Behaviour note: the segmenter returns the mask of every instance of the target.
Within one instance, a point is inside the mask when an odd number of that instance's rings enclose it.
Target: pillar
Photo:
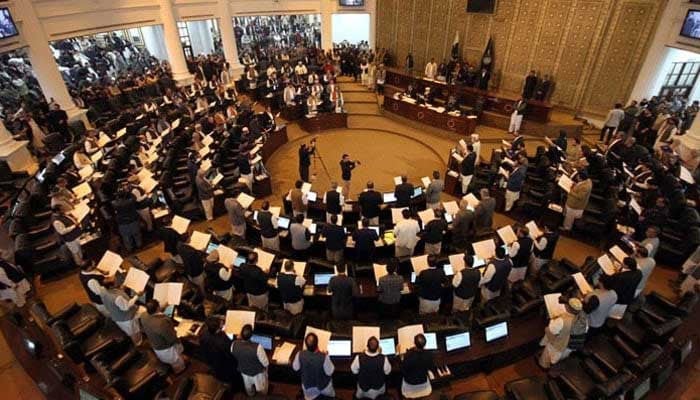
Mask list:
[[[688,169],[692,171],[697,167],[700,160],[700,155],[698,154],[700,151],[700,118],[696,118],[693,124],[687,132],[679,138],[680,144],[676,150],[678,153],[683,163]]]
[[[28,141],[15,141],[5,127],[3,121],[0,119],[0,160],[6,162],[12,172],[25,172],[32,176],[37,171],[38,165],[36,161],[27,149]]]
[[[193,80],[193,76],[188,71],[183,49],[181,44],[175,16],[171,0],[159,0],[161,20],[162,22],[166,48],[174,80],[179,86],[183,86],[191,84]]]
[[[188,21],[187,24],[190,37],[193,54],[196,56],[203,54],[207,55],[213,53],[213,38],[205,20],[199,20],[197,21]]]
[[[45,97],[50,102],[52,98],[68,115],[70,121],[81,120],[90,128],[90,124],[86,117],[86,111],[77,107],[71,97],[48,44],[49,40],[33,6],[31,0],[17,0],[15,4],[21,15],[22,23],[20,27],[22,37],[26,43],[29,56],[32,64],[32,68]]]
[[[165,41],[162,26],[160,25],[153,25],[151,26],[147,26],[140,28],[143,34],[144,44],[149,53],[161,61],[168,59],[167,50],[165,47]]]
[[[324,51],[329,51],[333,48],[332,29],[332,17],[334,9],[334,5],[333,2],[322,2],[321,7],[321,46]]]
[[[230,12],[229,4],[229,0],[218,0],[219,14],[219,29],[221,34],[223,50],[225,58],[229,63],[231,68],[230,74],[235,81],[239,80],[244,71],[244,66],[240,63],[234,29],[232,16]]]

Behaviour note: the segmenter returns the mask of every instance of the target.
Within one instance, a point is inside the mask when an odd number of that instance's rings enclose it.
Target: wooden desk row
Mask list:
[[[464,116],[453,116],[446,113],[440,113],[426,107],[395,99],[390,96],[384,96],[384,109],[388,111],[409,119],[413,120],[438,128],[454,132],[463,135],[471,135],[475,130],[477,123],[477,119]]]
[[[478,102],[483,102],[482,110],[509,116],[513,113],[513,104],[518,100],[517,96],[485,91],[475,88],[462,85],[449,85],[445,83],[414,76],[397,69],[387,69],[386,84],[405,90],[412,84],[421,94],[424,87],[429,87],[438,93],[438,97],[445,99],[453,94],[460,98],[463,103],[469,106],[474,107]],[[544,123],[549,122],[552,109],[551,103],[533,100],[528,100],[527,107],[524,119]]]
[[[310,118],[303,117],[299,120],[300,126],[304,131],[314,134],[317,134],[325,130],[340,129],[347,128],[347,113],[318,113],[316,117]]]

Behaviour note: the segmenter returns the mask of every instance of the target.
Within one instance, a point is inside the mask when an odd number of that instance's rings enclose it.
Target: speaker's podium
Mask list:
[[[444,192],[453,196],[457,197],[461,197],[461,185],[459,179],[459,172],[452,170],[447,170],[445,177],[445,183]]]

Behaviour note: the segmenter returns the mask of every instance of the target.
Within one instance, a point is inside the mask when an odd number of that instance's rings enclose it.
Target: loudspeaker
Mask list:
[[[468,0],[467,5],[467,12],[472,13],[480,13],[493,14],[495,10],[496,0]]]

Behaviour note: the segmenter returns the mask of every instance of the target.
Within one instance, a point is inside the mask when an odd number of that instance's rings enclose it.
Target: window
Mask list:
[[[700,71],[700,62],[674,62],[661,89],[660,96],[673,95],[679,95],[684,97],[688,97],[696,82]]]
[[[186,22],[177,22],[178,31],[181,43],[186,57],[192,57],[193,55],[192,50],[191,41],[188,28]]]

